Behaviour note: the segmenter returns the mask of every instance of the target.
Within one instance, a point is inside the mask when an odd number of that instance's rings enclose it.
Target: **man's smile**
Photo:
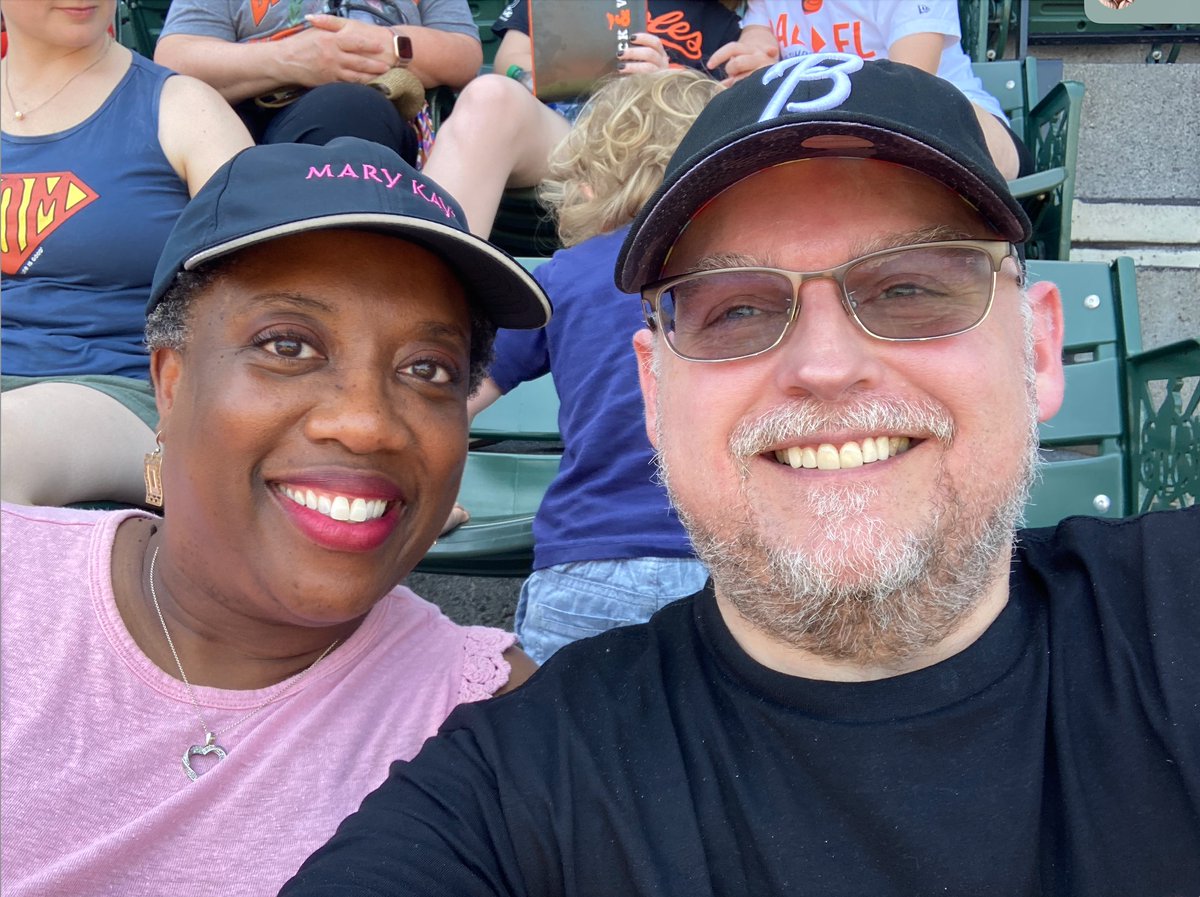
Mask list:
[[[775,450],[770,453],[778,462],[795,468],[833,470],[857,468],[869,463],[886,460],[908,450],[913,442],[908,436],[876,436],[854,441],[848,441],[838,446],[831,443],[821,443],[816,445],[796,446]]]

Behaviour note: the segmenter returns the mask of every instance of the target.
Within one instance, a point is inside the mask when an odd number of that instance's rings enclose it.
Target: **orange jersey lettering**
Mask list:
[[[685,20],[683,12],[674,9],[658,17],[648,16],[647,27],[648,32],[659,37],[664,48],[676,51],[689,60],[700,60],[703,53],[703,38],[702,33]]]

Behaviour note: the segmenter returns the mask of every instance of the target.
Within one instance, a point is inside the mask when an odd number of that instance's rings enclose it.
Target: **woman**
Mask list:
[[[505,632],[455,625],[399,583],[428,549],[451,508],[466,455],[466,398],[483,373],[495,327],[540,327],[550,310],[539,288],[514,260],[465,232],[459,207],[389,149],[344,137],[323,147],[282,144],[248,149],[217,173],[186,209],[164,250],[153,287],[147,331],[161,420],[162,456],[148,459],[149,481],[161,484],[168,515],[4,506],[1,796],[5,807],[1,871],[4,894],[273,893],[384,775],[391,760],[411,757],[455,705],[519,683],[533,667]]]
[[[86,500],[140,501],[139,458],[152,448],[156,416],[142,336],[142,311],[159,251],[182,208],[218,166],[251,142],[244,126],[220,96],[203,83],[173,74],[113,42],[109,35],[117,1],[3,0],[1,8],[10,44],[2,66],[3,238],[3,396],[0,400],[0,492],[6,500],[29,504],[58,504]]]
[[[534,186],[547,176],[550,154],[568,132],[581,103],[545,104],[536,99],[521,78],[528,75],[533,58],[528,0],[511,0],[493,26],[493,31],[502,36],[493,64],[494,74],[482,75],[467,84],[455,102],[454,111],[441,127],[425,170],[455,195],[462,198],[472,232],[486,237],[490,232],[505,188]],[[738,37],[739,29],[735,0],[647,0],[647,33],[632,35],[629,47],[620,55],[619,71],[625,75],[658,71],[671,67],[689,67],[723,76],[707,67],[708,53]]]
[[[559,417],[565,449],[563,462],[534,519],[534,570],[521,589],[515,625],[524,648],[539,664],[570,641],[622,625],[645,621],[663,605],[701,590],[708,576],[653,472],[653,452],[647,436],[631,336],[644,327],[639,299],[616,291],[611,274],[629,223],[660,183],[667,163],[691,123],[722,86],[704,73],[683,69],[612,78],[593,94],[566,140],[559,144],[550,162],[550,177],[541,187],[542,202],[554,213],[564,248],[534,274],[553,299],[557,313],[547,328],[534,332],[503,331],[498,337],[490,375],[470,404],[473,414],[519,384],[551,371],[560,401]]]

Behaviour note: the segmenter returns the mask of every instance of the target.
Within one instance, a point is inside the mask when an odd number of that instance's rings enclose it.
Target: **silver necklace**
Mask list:
[[[228,753],[216,740],[216,734],[205,721],[193,689],[186,675],[164,617],[155,589],[155,567],[160,545],[156,546],[152,554],[149,573],[150,593],[158,618],[197,717],[205,733],[205,743],[201,745],[190,745],[184,753],[182,760],[183,768],[190,781],[196,781],[199,775],[191,765],[191,757],[215,754],[218,761],[224,760]],[[323,660],[341,640],[337,639],[331,644],[307,667],[294,677],[289,687],[260,704],[223,729],[227,734],[270,705],[291,694],[303,678]]]
[[[13,117],[18,121],[22,121],[30,114],[37,111],[48,104],[64,91],[75,80],[99,64],[107,55],[112,42],[112,38],[107,38],[104,49],[100,55],[90,64],[70,77],[67,81],[46,99],[34,106],[23,111],[19,109],[11,91],[11,69],[7,74],[5,81],[5,87],[9,101],[13,109]]]

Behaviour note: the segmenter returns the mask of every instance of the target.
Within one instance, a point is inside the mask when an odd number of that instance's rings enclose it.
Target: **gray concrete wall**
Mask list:
[[[1062,61],[1063,77],[1084,82],[1085,90],[1073,226],[1073,259],[1110,259],[1121,254],[1133,256],[1138,263],[1138,287],[1144,346],[1148,348],[1188,335],[1200,335],[1200,63],[1200,44],[1184,45],[1177,64],[1147,64],[1148,45],[1062,46],[1031,46],[1030,55]],[[458,622],[510,627],[521,581],[413,574],[408,583],[420,594],[438,603]]]
[[[1064,78],[1083,81],[1085,89],[1073,223],[1073,259],[1108,259],[1121,254],[1132,256],[1138,266],[1138,290],[1144,346],[1148,348],[1200,332],[1200,63],[1200,44],[1186,44],[1176,64],[1146,64],[1147,45],[1084,47],[1035,46],[1029,51],[1040,58],[1061,58]]]

